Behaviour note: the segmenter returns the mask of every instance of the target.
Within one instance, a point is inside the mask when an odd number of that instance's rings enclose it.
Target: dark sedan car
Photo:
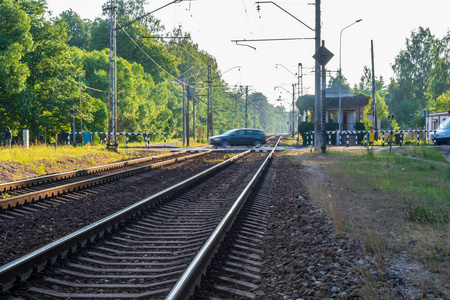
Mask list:
[[[266,135],[264,131],[257,129],[244,128],[242,129],[233,129],[226,132],[220,135],[214,136],[209,139],[210,144],[216,146],[226,147],[232,145],[249,145],[253,146],[258,147],[266,143]]]
[[[444,144],[450,144],[450,117],[448,118],[440,124],[440,125],[436,130],[434,137],[436,139],[436,143],[439,145]]]

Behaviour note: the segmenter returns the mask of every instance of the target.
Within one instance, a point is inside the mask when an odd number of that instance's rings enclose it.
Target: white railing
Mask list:
[[[399,135],[399,142],[401,146],[404,140],[403,138],[404,134],[417,133],[417,145],[420,145],[420,133],[433,133],[433,144],[436,145],[436,140],[435,138],[436,130],[382,130],[378,131],[358,130],[354,130],[350,131],[326,131],[327,136],[328,134],[329,139],[328,143],[331,148],[332,144],[332,140],[331,136],[334,134],[339,134],[340,145],[350,146],[351,145],[358,145],[358,141],[357,134],[365,134],[364,139],[364,146],[367,146],[370,139],[369,136],[372,132],[375,136],[377,134],[382,136],[382,146],[385,146],[386,136],[387,134],[388,140],[392,138],[393,135]],[[306,145],[314,145],[314,132],[312,131],[306,133]],[[355,141],[350,142],[351,138],[350,137],[356,135]],[[425,135],[424,142],[426,143],[427,139]]]

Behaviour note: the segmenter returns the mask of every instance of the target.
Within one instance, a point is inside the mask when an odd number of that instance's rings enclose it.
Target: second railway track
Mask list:
[[[12,197],[5,198],[0,200],[0,209],[4,209],[21,208],[23,205],[36,203],[41,200],[47,199],[61,195],[106,183],[122,178],[151,170],[166,165],[203,155],[212,152],[208,151],[195,154],[191,154],[186,151],[173,153],[116,163],[80,170],[54,174],[8,183],[0,184],[0,190],[11,192]]]

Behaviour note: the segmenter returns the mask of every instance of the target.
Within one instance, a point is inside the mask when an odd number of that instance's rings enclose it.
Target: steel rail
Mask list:
[[[74,232],[47,245],[0,267],[0,282],[3,286],[3,288],[8,289],[14,286],[14,282],[18,277],[25,278],[42,269],[48,261],[66,254],[75,247],[88,244],[91,238],[100,239],[122,224],[139,217],[141,213],[146,211],[153,205],[176,194],[189,187],[206,178],[213,173],[218,171],[232,163],[235,160],[251,152],[250,149],[235,156],[196,175],[144,199],[122,210]]]
[[[206,269],[212,258],[216,250],[224,238],[225,235],[232,225],[251,192],[252,190],[257,184],[274,153],[280,141],[281,137],[280,137],[274,147],[246,187],[237,199],[230,209],[204,244],[175,285],[173,287],[165,299],[170,300],[188,299],[191,294],[194,290],[196,282],[198,282],[202,274]]]
[[[0,199],[0,210],[17,207],[21,205],[35,203],[40,200],[72,192],[91,187],[122,178],[130,176],[163,166],[212,152],[212,150],[202,152],[153,164],[122,171],[111,174],[103,175],[95,178],[83,180],[67,184],[45,189],[38,191],[24,194],[3,199]]]
[[[26,179],[17,181],[2,183],[0,185],[0,192],[6,192],[14,190],[38,185],[79,176],[84,176],[90,174],[96,173],[107,170],[115,169],[140,163],[156,159],[169,157],[182,154],[188,152],[185,150],[182,151],[154,156],[143,158],[135,159],[127,161],[112,163],[108,164],[84,169],[59,173],[36,177],[37,178]]]

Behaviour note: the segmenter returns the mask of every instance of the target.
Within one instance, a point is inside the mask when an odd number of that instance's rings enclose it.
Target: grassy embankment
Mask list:
[[[437,149],[428,147],[397,148],[390,156],[387,149],[376,153],[372,150],[350,151],[328,151],[325,155],[307,154],[301,156],[307,165],[321,172],[314,172],[309,185],[309,191],[313,199],[317,200],[333,221],[337,232],[345,232],[353,234],[363,241],[367,251],[373,253],[381,271],[385,268],[383,264],[384,258],[398,259],[401,254],[420,262],[427,270],[448,276],[450,268],[450,166]],[[424,290],[431,288],[431,281],[420,283]],[[415,157],[419,159],[412,159],[407,156]]]
[[[120,149],[118,153],[106,150],[105,145],[94,145],[90,146],[86,145],[74,147],[65,145],[55,149],[53,145],[31,145],[28,150],[20,146],[13,146],[10,148],[0,147],[0,182],[13,181],[35,176],[86,168],[139,157],[160,154],[164,152],[152,153],[140,153],[137,151],[123,149],[126,147],[126,141],[122,137],[119,144]],[[177,139],[167,139],[166,143],[176,147],[183,147],[182,142]],[[209,145],[203,141],[198,142],[190,138],[190,147],[199,147]],[[143,147],[146,142],[130,142],[128,147]],[[150,145],[165,143],[161,137],[160,140],[152,141]]]
[[[131,151],[120,150],[119,153],[106,150],[104,146],[80,146],[76,147],[68,146],[60,146],[56,149],[52,146],[39,145],[37,146],[32,146],[28,149],[18,146],[14,146],[10,148],[0,148],[0,182],[19,180],[25,178],[47,174],[91,167],[95,165],[100,165],[118,161],[130,159],[142,156],[142,154],[135,153]],[[148,156],[149,152],[143,155]]]

